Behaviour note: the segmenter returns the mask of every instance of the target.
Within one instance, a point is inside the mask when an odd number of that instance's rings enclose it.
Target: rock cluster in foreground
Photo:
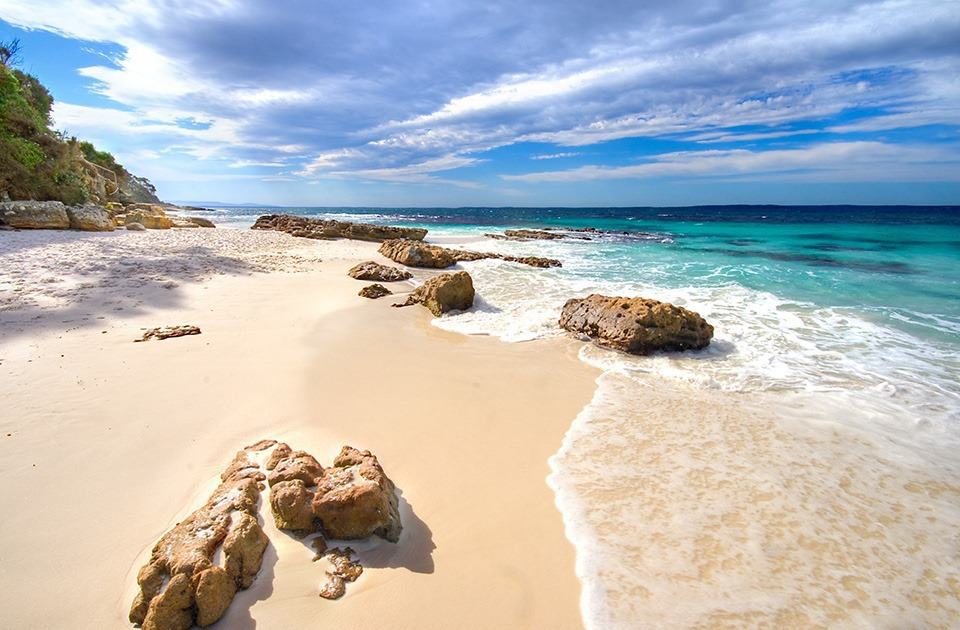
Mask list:
[[[221,482],[208,501],[161,537],[137,577],[139,591],[130,609],[129,620],[147,630],[186,630],[196,624],[205,627],[222,618],[238,590],[250,588],[260,570],[263,554],[269,542],[257,519],[264,480],[270,487],[270,503],[276,526],[300,536],[322,533],[312,542],[318,553],[314,559],[327,561],[326,580],[318,594],[332,600],[344,594],[346,583],[355,581],[363,571],[349,547],[328,549],[325,538],[360,539],[375,535],[397,543],[402,529],[396,490],[374,455],[345,445],[331,467],[325,468],[311,455],[272,440],[262,440],[238,452],[221,476]]]
[[[440,246],[421,242],[402,239],[386,240],[380,247],[378,251],[385,256],[397,262],[411,267],[432,268],[440,269],[449,267],[461,261],[473,261],[485,259],[498,259],[543,268],[562,266],[561,262],[555,259],[539,257],[518,257],[486,252],[481,252],[444,248]]]
[[[452,310],[466,310],[473,305],[475,294],[471,276],[465,271],[461,271],[454,273],[444,273],[430,279],[413,291],[405,302],[392,305],[399,308],[420,303],[427,308],[437,317]]]
[[[709,344],[713,334],[713,327],[697,313],[671,304],[643,298],[610,297],[594,294],[586,297],[568,300],[564,306],[559,321],[560,326],[566,330],[593,338],[601,345],[634,354],[645,355],[660,350],[684,350],[704,348]]]
[[[281,231],[299,237],[326,240],[341,238],[376,242],[399,238],[413,240],[423,240],[428,230],[420,228],[397,227],[303,217],[292,215],[263,215],[257,219],[252,229]]]
[[[213,223],[207,219],[192,217],[168,216],[166,206],[147,203],[133,203],[125,206],[115,202],[109,202],[104,206],[89,204],[78,206],[67,206],[58,201],[11,201],[0,203],[0,225],[17,229],[45,229],[93,231],[112,231],[117,227],[137,225],[152,229],[215,227]]]

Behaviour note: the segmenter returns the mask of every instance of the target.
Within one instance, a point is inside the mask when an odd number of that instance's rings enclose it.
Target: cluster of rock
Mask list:
[[[425,237],[427,230],[420,228],[397,227],[312,218],[284,214],[259,216],[252,229],[281,231],[299,237],[326,240],[341,238],[376,242],[399,238],[419,241]]]
[[[169,326],[150,329],[144,332],[141,338],[133,340],[136,342],[143,342],[152,339],[161,340],[185,336],[200,335],[201,331],[199,327],[191,325],[181,325],[179,326]]]
[[[422,304],[438,317],[447,312],[454,310],[465,310],[470,308],[473,304],[475,293],[471,276],[465,270],[454,273],[444,273],[431,278],[413,291],[403,303],[393,304],[394,307],[403,307],[418,304]]]
[[[422,242],[403,239],[395,239],[383,242],[378,251],[385,256],[397,262],[411,267],[432,268],[440,269],[450,267],[461,261],[473,261],[485,259],[498,259],[543,268],[562,266],[561,262],[555,259],[539,257],[518,257],[486,252],[477,252],[447,248]]]
[[[713,326],[708,323],[697,313],[675,305],[650,299],[615,297],[593,294],[586,297],[568,300],[563,307],[559,322],[560,326],[566,330],[595,339],[597,344],[634,354],[645,355],[660,350],[680,350],[701,349],[708,345],[713,335]]]
[[[90,204],[79,206],[67,206],[58,201],[9,201],[0,203],[0,225],[17,229],[69,229],[87,231],[112,231],[120,226],[133,230],[181,228],[215,227],[211,221],[203,218],[168,215],[166,206],[147,203],[133,203],[125,205],[115,202],[107,202],[105,206]]]
[[[344,446],[331,467],[324,469],[313,456],[272,440],[262,440],[239,451],[221,476],[221,482],[208,501],[159,539],[137,577],[139,589],[129,613],[129,620],[147,630],[186,630],[196,624],[204,628],[222,618],[238,590],[250,588],[260,570],[263,554],[269,542],[257,519],[264,480],[269,484],[271,509],[277,527],[300,536],[322,532],[313,543],[318,552],[314,560],[326,559],[331,567],[319,595],[332,600],[343,595],[346,583],[354,581],[362,574],[362,565],[350,559],[354,552],[349,547],[328,549],[324,538],[361,539],[374,535],[396,543],[402,530],[395,487],[372,453]],[[220,550],[223,564],[214,561]]]

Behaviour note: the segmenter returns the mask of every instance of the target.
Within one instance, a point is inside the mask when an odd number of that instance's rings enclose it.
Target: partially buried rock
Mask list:
[[[153,339],[163,340],[168,338],[195,335],[201,334],[201,330],[198,327],[190,325],[184,325],[180,326],[173,326],[154,328],[146,331],[140,339],[133,340],[136,342],[141,342]]]
[[[401,281],[411,278],[412,274],[408,271],[397,268],[384,265],[371,261],[366,261],[355,266],[348,271],[348,275],[359,280],[364,280],[388,282]]]
[[[358,294],[359,296],[373,299],[377,299],[392,294],[392,291],[380,284],[372,284],[360,290]]]
[[[376,457],[368,451],[361,451],[345,445],[331,467],[327,468],[318,483],[313,504],[314,514],[320,519],[326,537],[338,539],[358,539],[376,535],[392,542],[398,541],[402,527],[400,519],[396,489],[381,467]]]
[[[146,231],[147,228],[141,223],[134,222],[130,222],[125,225],[126,229],[130,231]]]
[[[278,529],[290,530],[302,533],[310,533],[316,531],[315,520],[312,510],[312,503],[314,494],[300,478],[294,480],[279,482],[272,486],[270,492],[270,501],[275,523]]]
[[[645,355],[660,350],[679,350],[698,349],[708,346],[713,334],[713,327],[697,313],[671,304],[643,298],[611,297],[593,294],[581,299],[570,299],[564,306],[558,323],[566,330],[596,339],[598,344],[633,354]]]
[[[392,306],[401,307],[417,304],[422,304],[438,317],[447,312],[454,310],[466,310],[473,305],[475,294],[471,276],[465,270],[454,273],[446,273],[431,278],[413,292],[404,303],[396,304]]]

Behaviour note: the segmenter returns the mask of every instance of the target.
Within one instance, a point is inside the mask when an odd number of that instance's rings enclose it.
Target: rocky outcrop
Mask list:
[[[116,227],[113,219],[106,208],[95,205],[89,204],[83,206],[67,207],[66,210],[68,216],[71,229],[86,231],[113,231]]]
[[[150,181],[145,178],[127,174],[127,177],[121,179],[117,196],[119,201],[124,204],[137,203],[160,204],[161,202],[156,193],[156,189]]]
[[[20,229],[68,229],[70,225],[70,220],[64,204],[58,201],[9,201],[0,203],[0,224]]]
[[[386,226],[312,218],[290,215],[265,215],[258,218],[251,229],[272,230],[285,232],[298,237],[326,240],[340,238],[377,242],[392,239],[422,240],[427,233],[426,229]]]
[[[133,340],[137,342],[147,341],[151,339],[163,340],[169,338],[196,335],[202,334],[198,327],[190,325],[183,325],[181,326],[169,326],[150,329],[145,332],[140,339]]]
[[[394,293],[380,284],[372,284],[361,289],[358,294],[359,296],[371,299],[378,299]]]
[[[541,230],[519,229],[513,230],[505,230],[503,234],[485,234],[486,237],[498,240],[515,240],[519,241],[534,240],[561,240],[565,238],[564,234],[556,232]],[[588,237],[580,237],[588,240]]]
[[[436,245],[399,239],[386,241],[381,245],[378,251],[383,255],[397,262],[411,267],[434,268],[447,268],[461,261],[473,261],[487,259],[498,259],[542,268],[563,266],[559,260],[539,257],[524,257],[510,256],[487,252],[477,252],[444,248]]]
[[[412,274],[408,271],[393,267],[384,265],[371,261],[359,263],[348,271],[348,275],[353,278],[360,280],[364,280],[386,282],[392,282],[406,280],[412,277]]]
[[[397,543],[402,529],[395,486],[385,474],[376,457],[368,451],[361,451],[345,445],[331,467],[325,469],[323,475],[318,481],[313,504],[313,512],[320,521],[327,537],[338,539],[359,539],[374,535]]]
[[[563,308],[559,322],[562,328],[594,339],[601,345],[634,354],[644,355],[660,350],[681,350],[698,349],[708,346],[713,334],[713,327],[697,313],[671,304],[643,298],[610,297],[594,294],[583,298],[568,300]]]
[[[163,206],[154,204],[136,203],[125,207],[123,213],[117,213],[114,218],[119,223],[127,224],[130,223],[139,223],[150,229],[168,229],[174,226],[174,222],[172,218],[168,217]]]
[[[256,477],[249,474],[249,469],[256,466],[247,459],[257,446],[239,452],[222,477],[222,481],[206,503],[162,536],[153,548],[148,563],[140,569],[137,579],[139,591],[131,607],[129,618],[132,623],[139,624],[146,630],[185,630],[194,624],[207,625],[216,622],[225,611],[237,590],[250,587],[259,570],[268,540],[256,519],[260,490]],[[224,566],[214,565],[214,555],[222,545]]]
[[[393,306],[402,307],[417,304],[422,304],[430,310],[437,317],[452,310],[466,310],[472,306],[475,294],[471,276],[465,271],[441,274],[430,279],[411,293],[405,302]]]

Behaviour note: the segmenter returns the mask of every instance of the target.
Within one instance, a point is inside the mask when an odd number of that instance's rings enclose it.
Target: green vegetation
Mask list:
[[[110,153],[97,150],[91,143],[70,138],[50,129],[53,97],[37,78],[13,67],[19,60],[19,41],[14,41],[0,44],[0,192],[6,191],[13,199],[58,200],[68,204],[84,203],[96,197],[100,201],[106,201],[105,196],[116,193],[115,189],[104,188],[104,180],[122,181],[129,175]],[[116,177],[99,170],[89,164],[111,171]]]

